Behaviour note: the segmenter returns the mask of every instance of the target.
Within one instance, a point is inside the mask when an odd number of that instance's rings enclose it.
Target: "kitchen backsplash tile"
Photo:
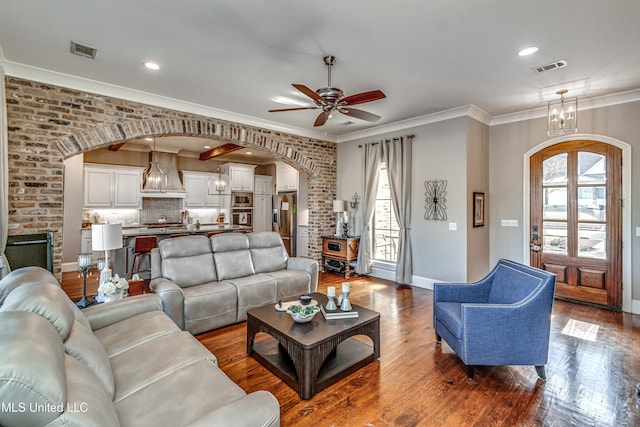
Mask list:
[[[183,199],[169,198],[143,198],[142,205],[142,209],[140,213],[140,223],[142,224],[157,223],[159,219],[164,218],[166,222],[173,223],[182,222],[181,214],[183,203]]]

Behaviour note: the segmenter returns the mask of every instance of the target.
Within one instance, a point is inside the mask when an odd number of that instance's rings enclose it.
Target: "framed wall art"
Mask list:
[[[484,226],[485,220],[485,194],[482,192],[473,192],[473,227],[479,227]]]

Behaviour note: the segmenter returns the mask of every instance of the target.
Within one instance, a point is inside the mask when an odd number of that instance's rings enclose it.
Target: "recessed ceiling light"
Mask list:
[[[518,53],[519,56],[528,56],[533,54],[537,52],[539,49],[538,47],[532,46],[533,47],[528,47],[521,50]]]
[[[252,153],[253,152],[249,151],[245,153],[248,155],[251,155]]]
[[[160,67],[157,63],[149,61],[148,61],[144,63],[144,65],[147,69],[154,70],[159,70],[160,68]]]
[[[147,137],[143,138],[145,139],[145,141],[153,142],[153,138]]]
[[[205,149],[209,149],[212,148],[208,145],[205,145],[204,147]]]

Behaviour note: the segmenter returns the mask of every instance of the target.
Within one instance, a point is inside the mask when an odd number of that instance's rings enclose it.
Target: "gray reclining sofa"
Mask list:
[[[90,307],[80,311],[61,288],[53,275],[40,267],[26,267],[12,272],[0,281],[0,398],[2,405],[0,425],[7,427],[16,426],[154,426],[278,426],[280,421],[279,403],[271,393],[258,390],[248,395],[218,368],[215,356],[189,333],[180,330],[162,310],[160,297],[152,294],[141,295]]]
[[[162,298],[164,310],[181,329],[197,334],[246,320],[246,311],[251,308],[296,297],[316,290],[318,279],[318,264],[315,260],[288,256],[280,235],[274,232],[228,233],[214,235],[209,238],[200,235],[161,240],[150,256],[152,267],[150,289]]]

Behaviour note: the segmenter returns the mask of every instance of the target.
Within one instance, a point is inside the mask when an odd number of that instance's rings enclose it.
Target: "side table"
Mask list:
[[[333,271],[343,273],[345,278],[349,278],[355,274],[350,268],[351,261],[357,260],[360,237],[356,236],[340,237],[342,236],[323,236],[322,263],[322,267],[324,271]]]
[[[128,280],[129,285],[128,294],[131,296],[144,294],[144,281],[143,279],[140,279],[136,280]]]

